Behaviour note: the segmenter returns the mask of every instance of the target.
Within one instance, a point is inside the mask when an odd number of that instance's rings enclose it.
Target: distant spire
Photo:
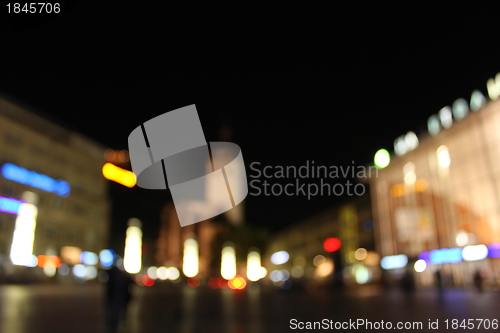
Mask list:
[[[218,136],[218,140],[220,141],[227,142],[231,142],[232,140],[232,128],[230,119],[226,116],[224,120],[222,121],[222,125],[219,131]]]

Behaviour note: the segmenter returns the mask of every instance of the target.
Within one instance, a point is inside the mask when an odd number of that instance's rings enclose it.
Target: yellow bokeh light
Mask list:
[[[323,264],[324,262],[325,264],[326,258],[322,255],[318,255],[314,257],[313,262],[313,263],[315,266],[319,266]]]
[[[136,184],[136,175],[131,171],[123,169],[110,163],[106,163],[102,168],[102,172],[104,177],[109,180],[114,181],[130,188],[134,187]]]
[[[367,250],[363,248],[358,248],[355,252],[355,258],[358,260],[364,260],[367,256]]]

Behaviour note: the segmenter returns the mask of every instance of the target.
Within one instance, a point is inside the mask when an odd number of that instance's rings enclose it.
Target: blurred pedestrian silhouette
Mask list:
[[[435,273],[436,285],[440,294],[443,290],[443,279],[442,274],[440,269],[437,269]]]
[[[402,277],[401,282],[401,286],[403,290],[407,293],[410,293],[414,291],[415,289],[415,282],[413,273],[411,270],[407,269],[404,276]]]
[[[336,291],[343,291],[345,288],[345,283],[343,277],[342,271],[340,270],[336,270],[333,275],[334,275],[334,279],[333,286]]]
[[[475,272],[473,280],[475,288],[480,292],[484,291],[483,284],[484,277],[482,271],[479,269]]]
[[[108,332],[113,333],[117,332],[120,324],[125,322],[127,309],[128,304],[131,298],[131,293],[130,289],[133,281],[130,275],[117,266],[116,262],[107,272],[108,276],[108,280],[106,284],[106,302],[105,306],[106,314],[106,323]]]

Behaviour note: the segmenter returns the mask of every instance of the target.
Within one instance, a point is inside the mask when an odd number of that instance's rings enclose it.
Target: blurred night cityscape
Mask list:
[[[497,28],[491,21],[475,28],[451,25],[462,12],[429,13],[435,25],[414,27],[420,19],[408,18],[400,28],[365,31],[364,40],[332,34],[338,45],[299,50],[274,45],[276,35],[249,38],[254,32],[245,30],[239,43],[209,41],[209,31],[200,32],[196,53],[186,56],[172,51],[184,48],[176,41],[154,41],[177,26],[172,21],[163,27],[159,12],[135,20],[132,28],[124,18],[132,10],[105,3],[97,14],[80,0],[72,4],[62,1],[61,14],[56,20],[47,13],[33,21],[4,11],[0,17],[2,52],[0,70],[0,332],[285,332],[297,330],[464,330],[489,331],[498,328],[500,297],[500,71],[496,42],[475,33]],[[232,142],[240,146],[247,180],[235,181],[222,168],[233,208],[201,222],[182,226],[171,190],[138,187],[129,135],[138,126],[162,114],[195,104],[206,141]],[[207,175],[214,170],[215,156],[230,156],[223,146],[211,146],[210,163],[198,167]],[[234,198],[247,186],[247,198],[235,206]],[[218,195],[215,185],[206,179],[203,190]],[[489,10],[485,7],[474,16],[479,23]],[[137,27],[140,38],[130,37]],[[257,38],[259,47],[249,46]]]

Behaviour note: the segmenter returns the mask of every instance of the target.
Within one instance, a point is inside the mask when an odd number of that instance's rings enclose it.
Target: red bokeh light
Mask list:
[[[57,268],[61,265],[61,261],[59,257],[58,256],[54,256],[38,255],[37,257],[38,261],[38,265],[39,267],[43,267],[47,266]]]
[[[210,287],[210,288],[214,289],[218,289],[220,287],[219,285],[219,281],[220,279],[216,277],[213,277],[209,279],[208,284]]]
[[[228,281],[222,278],[220,278],[218,282],[219,283],[219,287],[223,289],[228,289]]]
[[[195,288],[199,286],[200,284],[200,282],[198,278],[197,277],[187,278],[187,283],[190,287]]]
[[[324,247],[325,251],[330,252],[334,252],[340,249],[341,245],[341,243],[340,239],[336,238],[327,238],[324,243]]]
[[[154,285],[155,281],[147,275],[144,275],[142,278],[142,282],[144,285],[145,286],[149,287]]]

